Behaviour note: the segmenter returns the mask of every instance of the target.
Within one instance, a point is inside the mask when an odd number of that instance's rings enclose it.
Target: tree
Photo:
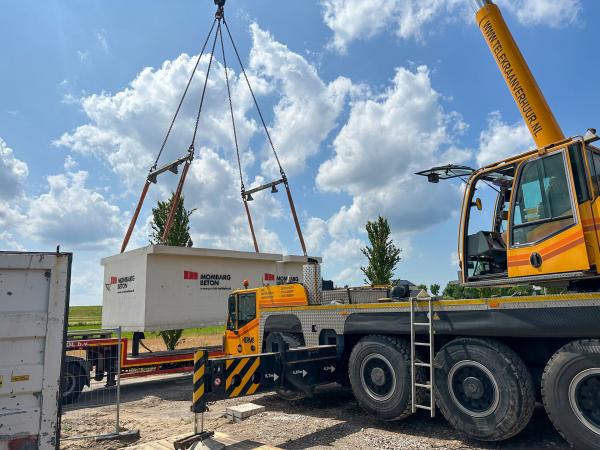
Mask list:
[[[151,223],[152,231],[150,238],[150,244],[161,244],[173,246],[192,247],[193,243],[189,233],[190,229],[189,224],[189,219],[194,210],[186,210],[184,206],[184,197],[181,196],[178,203],[172,225],[166,240],[163,243],[162,238],[170,210],[173,203],[175,194],[173,193],[168,201],[158,201],[157,206],[151,210],[153,218]],[[182,335],[183,329],[165,330],[159,332],[168,350],[174,350],[176,347]]]
[[[430,291],[433,296],[438,296],[438,295],[440,291],[441,287],[439,284],[435,283],[430,286]]]
[[[181,195],[176,211],[175,216],[169,234],[163,243],[162,238],[175,193],[173,193],[168,201],[157,201],[157,207],[152,209],[152,213],[153,217],[151,225],[153,231],[150,237],[150,244],[162,244],[171,246],[192,247],[193,243],[189,233],[189,218],[195,210],[186,210],[184,206],[184,197]]]
[[[379,216],[375,222],[368,221],[366,225],[367,234],[371,245],[361,249],[362,253],[367,257],[369,263],[367,267],[360,267],[366,278],[365,282],[373,285],[390,284],[392,276],[397,264],[400,260],[400,256],[401,250],[397,248],[390,237],[391,232],[390,227],[386,218]]]

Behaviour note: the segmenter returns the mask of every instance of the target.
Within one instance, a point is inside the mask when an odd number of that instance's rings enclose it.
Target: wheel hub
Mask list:
[[[374,384],[378,386],[383,386],[385,383],[385,373],[383,369],[379,367],[375,367],[371,372],[371,379]]]
[[[586,369],[574,377],[569,388],[569,399],[572,407],[579,420],[588,428],[600,435],[600,369]]]
[[[468,398],[476,400],[481,398],[484,394],[484,383],[479,379],[475,377],[466,377],[463,382],[463,387],[465,394]]]
[[[476,361],[464,360],[457,363],[452,367],[448,374],[448,387],[452,399],[459,408],[465,413],[473,417],[485,417],[493,413],[496,409],[499,403],[499,389],[496,381],[491,371],[482,364]]]
[[[392,397],[396,388],[396,379],[394,370],[387,358],[380,354],[375,353],[369,355],[362,361],[360,369],[361,377],[361,383],[364,390],[372,399],[379,401],[385,401]]]

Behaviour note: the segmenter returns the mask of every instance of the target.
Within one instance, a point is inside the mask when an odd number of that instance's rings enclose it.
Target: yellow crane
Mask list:
[[[467,286],[488,286],[514,284],[561,285],[575,291],[590,291],[598,288],[600,254],[598,231],[600,227],[600,180],[597,172],[600,168],[600,150],[592,145],[598,138],[594,129],[589,129],[585,135],[566,138],[504,20],[498,7],[489,0],[479,0],[479,9],[476,14],[477,23],[497,65],[535,142],[537,149],[499,161],[476,170],[463,166],[450,165],[438,167],[418,173],[435,183],[442,179],[468,176],[462,207],[459,233],[460,281]],[[481,194],[485,196],[487,201],[482,201]],[[484,218],[488,223],[482,226]]]

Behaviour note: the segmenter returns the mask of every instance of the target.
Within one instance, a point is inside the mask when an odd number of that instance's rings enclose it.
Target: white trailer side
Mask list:
[[[27,448],[52,449],[57,448],[59,443],[59,392],[65,333],[65,318],[68,306],[72,254],[44,253],[0,252],[0,449],[23,449]]]

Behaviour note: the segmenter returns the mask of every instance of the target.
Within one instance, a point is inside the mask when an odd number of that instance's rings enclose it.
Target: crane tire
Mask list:
[[[437,354],[434,361],[435,371],[435,387],[437,404],[444,417],[453,427],[475,439],[486,441],[499,441],[507,439],[519,433],[530,421],[535,405],[535,391],[532,377],[526,365],[516,353],[503,343],[490,339],[458,338],[445,345]]]
[[[552,357],[545,367],[542,379],[542,396],[544,405],[550,419],[557,430],[574,448],[583,450],[600,448],[600,339],[585,339],[571,342],[559,349]]]
[[[403,339],[381,335],[371,335],[363,338],[353,347],[349,360],[349,380],[353,393],[359,404],[364,410],[380,419],[387,420],[400,420],[412,414],[411,389],[410,345]],[[422,372],[420,369],[417,373],[418,380],[422,381]],[[422,402],[422,396],[419,392],[418,402]]]
[[[302,336],[294,333],[287,333],[271,332],[266,339],[266,351],[269,352],[277,350],[275,346],[278,335],[285,342],[290,349],[301,347],[303,344]],[[294,390],[282,387],[275,390],[277,394],[281,399],[288,401],[300,400],[305,397],[305,394]]]

